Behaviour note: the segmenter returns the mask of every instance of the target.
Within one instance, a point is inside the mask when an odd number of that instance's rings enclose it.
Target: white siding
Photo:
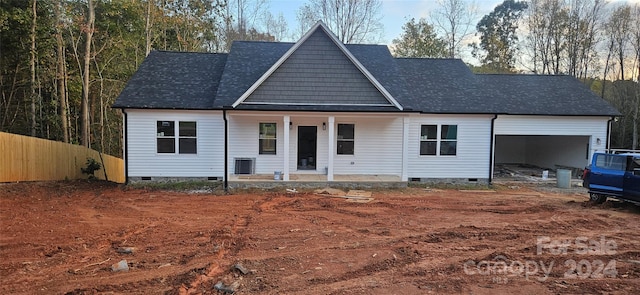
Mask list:
[[[289,168],[292,173],[309,173],[309,171],[297,171],[297,126],[317,126],[317,158],[316,171],[310,173],[323,173],[328,163],[328,125],[325,131],[322,127],[323,122],[328,124],[328,116],[335,116],[335,123],[355,123],[355,155],[337,155],[335,151],[331,151],[334,155],[334,174],[383,174],[400,175],[402,166],[402,118],[382,115],[372,118],[368,115],[357,114],[301,113],[290,114],[277,112],[267,113],[233,113],[229,113],[230,134],[229,151],[230,173],[233,173],[233,158],[238,157],[256,158],[256,174],[270,174],[276,171],[282,171],[284,163],[283,152],[283,115],[291,115],[290,146],[290,153],[288,157]],[[260,122],[268,123],[273,122],[278,123],[277,140],[277,155],[258,155],[258,128]]]
[[[408,178],[470,178],[487,179],[489,175],[490,164],[489,162],[490,148],[491,120],[494,116],[480,115],[415,115],[410,117],[408,148]],[[420,139],[421,125],[457,125],[457,154],[453,156],[420,156]]]
[[[277,171],[282,171],[284,162],[283,153],[283,141],[284,129],[283,131],[284,120],[283,116],[271,116],[267,115],[261,116],[238,116],[228,112],[229,126],[229,173],[234,175],[234,158],[256,158],[255,169],[256,174],[268,174]],[[259,123],[277,123],[277,132],[276,155],[259,155]]]
[[[548,135],[571,136],[588,136],[589,151],[589,160],[595,151],[604,151],[606,147],[608,123],[608,117],[592,117],[570,116],[523,116],[501,115],[495,121],[495,135]],[[597,142],[600,138],[600,143]]]
[[[224,124],[222,116],[222,112],[216,111],[157,110],[126,110],[127,116],[127,157],[128,177],[224,177]],[[156,149],[157,143],[157,124],[158,120],[175,121],[197,121],[197,154],[158,154]]]
[[[337,155],[337,151],[331,151],[334,155],[334,174],[361,174],[396,175],[400,176],[402,171],[402,137],[403,123],[402,118],[378,116],[374,118],[341,116],[336,116],[335,120],[336,126],[335,130],[337,139],[337,124],[345,123],[348,124],[354,124],[354,141],[354,155]]]

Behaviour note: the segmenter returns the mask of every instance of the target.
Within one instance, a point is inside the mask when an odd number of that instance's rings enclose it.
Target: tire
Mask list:
[[[605,195],[593,193],[590,193],[590,203],[595,204],[601,204],[605,202],[607,198]]]

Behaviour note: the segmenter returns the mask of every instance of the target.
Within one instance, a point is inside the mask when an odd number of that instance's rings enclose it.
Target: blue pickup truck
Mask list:
[[[590,202],[597,204],[605,202],[608,197],[610,197],[633,203],[640,204],[640,154],[619,154],[597,153],[593,155],[591,166],[586,168],[583,176],[584,184],[589,190],[590,198]]]

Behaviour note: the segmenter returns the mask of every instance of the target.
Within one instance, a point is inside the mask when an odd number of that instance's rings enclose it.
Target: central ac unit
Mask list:
[[[234,174],[240,174],[254,174],[255,172],[255,158],[234,158],[235,166]]]

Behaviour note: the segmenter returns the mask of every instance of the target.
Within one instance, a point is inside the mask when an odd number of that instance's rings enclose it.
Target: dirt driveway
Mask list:
[[[506,293],[531,294],[584,293],[637,294],[640,289],[640,208],[612,201],[598,206],[588,206],[585,192],[560,193],[532,188],[498,188],[494,191],[427,190],[420,188],[373,192],[374,201],[359,203],[308,193],[289,194],[285,192],[241,193],[225,196],[131,189],[107,183],[53,182],[42,183],[0,184],[0,294],[221,294],[220,288],[240,294],[493,294]],[[111,265],[125,259],[130,270],[114,272]]]

